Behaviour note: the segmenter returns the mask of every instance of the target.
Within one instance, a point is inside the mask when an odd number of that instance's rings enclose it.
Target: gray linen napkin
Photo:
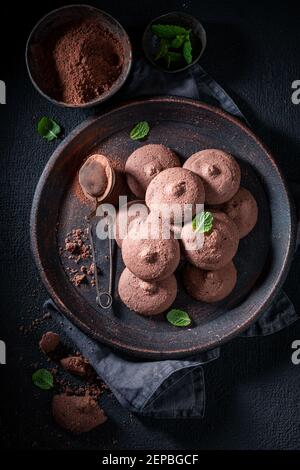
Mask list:
[[[90,362],[97,373],[108,386],[123,407],[146,416],[161,417],[203,417],[205,406],[205,388],[202,364],[209,362],[219,357],[219,348],[204,353],[196,357],[192,357],[187,360],[143,361],[121,355],[87,336],[59,312],[52,301],[48,300],[44,305],[44,310],[51,313],[53,318],[82,353]]]
[[[81,352],[90,362],[98,374],[107,384],[122,406],[132,411],[146,416],[175,418],[184,417],[203,417],[205,408],[205,386],[203,365],[218,358],[220,354],[219,348],[205,352],[185,360],[141,361],[116,353],[109,348],[91,339],[66,319],[57,309],[52,301],[48,300],[44,305],[44,309],[51,312],[53,317],[58,321],[62,328]],[[219,85],[197,64],[187,71],[177,74],[166,74],[156,69],[143,59],[135,62],[128,80],[118,97],[127,98],[155,95],[167,95],[182,96],[200,100],[204,102],[221,108],[245,121],[244,117],[235,103]],[[283,291],[280,291],[272,306],[245,332],[243,336],[269,335],[278,331],[294,322],[299,318],[291,302]]]

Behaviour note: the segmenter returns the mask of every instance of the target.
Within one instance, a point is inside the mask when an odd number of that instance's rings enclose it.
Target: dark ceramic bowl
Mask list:
[[[55,10],[43,17],[34,27],[28,39],[26,47],[26,63],[29,76],[33,84],[40,94],[53,103],[57,105],[72,108],[85,108],[95,106],[105,101],[114,95],[122,86],[125,82],[129,74],[132,62],[132,49],[128,35],[118,21],[108,14],[96,8],[86,5],[69,5]],[[39,82],[39,62],[36,57],[35,50],[35,46],[39,44],[64,25],[72,21],[86,18],[90,18],[97,19],[102,26],[113,34],[119,41],[123,47],[124,55],[124,62],[123,69],[120,75],[109,90],[105,92],[99,97],[91,101],[80,104],[65,103],[50,96],[43,90],[43,84]]]
[[[143,35],[143,49],[146,57],[154,66],[169,73],[176,73],[187,69],[195,64],[201,57],[206,47],[206,32],[199,20],[188,14],[180,12],[172,12],[156,18],[149,23]],[[159,46],[159,38],[153,34],[151,29],[153,24],[161,24],[178,25],[191,30],[190,36],[192,45],[192,51],[193,61],[189,65],[183,60],[179,63],[177,67],[173,66],[168,69],[164,64],[163,60],[155,60]]]

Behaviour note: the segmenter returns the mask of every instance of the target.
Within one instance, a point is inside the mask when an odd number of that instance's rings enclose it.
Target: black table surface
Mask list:
[[[38,349],[38,340],[43,332],[54,328],[52,321],[44,322],[28,335],[21,333],[18,328],[41,316],[41,307],[47,295],[39,278],[31,256],[29,238],[29,218],[32,199],[39,176],[58,142],[47,143],[36,133],[36,123],[41,116],[51,116],[63,125],[65,134],[96,111],[69,110],[56,107],[40,96],[30,82],[25,69],[24,52],[26,39],[35,22],[44,14],[62,4],[55,2],[25,3],[19,10],[20,23],[16,34],[8,34],[1,42],[1,58],[6,53],[8,60],[6,66],[1,68],[0,79],[5,80],[7,88],[7,104],[0,106],[1,125],[0,130],[1,153],[0,162],[1,219],[0,246],[1,268],[1,317],[0,338],[7,343],[7,365],[0,365],[1,386],[0,437],[3,447],[13,448],[110,449],[300,449],[300,367],[291,363],[291,343],[300,337],[300,322],[271,337],[248,339],[238,338],[223,347],[221,359],[205,367],[207,394],[207,410],[204,420],[157,420],[133,416],[125,410],[107,393],[102,396],[101,402],[109,417],[106,425],[86,435],[73,437],[59,429],[52,419],[50,407],[52,392],[44,392],[32,386],[31,375],[35,368],[49,365]],[[291,102],[292,82],[300,77],[299,49],[300,45],[299,13],[291,3],[236,1],[137,1],[102,0],[96,4],[117,18],[125,27],[136,45],[140,44],[141,32],[149,20],[168,11],[179,10],[193,14],[203,21],[208,34],[208,45],[201,64],[235,99],[257,133],[274,153],[289,181],[299,181],[300,161],[300,107]],[[294,303],[296,309],[300,309],[299,277],[300,257],[296,256],[285,286],[286,291]],[[7,11],[9,20],[12,13]]]

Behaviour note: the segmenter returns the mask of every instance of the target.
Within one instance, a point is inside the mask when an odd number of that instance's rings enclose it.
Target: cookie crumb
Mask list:
[[[107,418],[103,410],[99,406],[96,400],[88,395],[80,396],[63,394],[55,395],[52,402],[52,413],[55,420],[61,427],[70,432],[76,434],[86,433],[105,422]]]
[[[60,342],[60,335],[51,331],[49,331],[42,335],[39,345],[41,350],[46,354],[48,354],[55,351],[58,346]]]
[[[86,377],[89,373],[91,369],[91,367],[87,360],[82,356],[72,356],[61,359],[60,363],[63,368],[67,371],[75,375],[81,376],[82,377]]]

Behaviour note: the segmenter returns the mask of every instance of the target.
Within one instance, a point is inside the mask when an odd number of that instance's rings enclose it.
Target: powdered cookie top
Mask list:
[[[215,149],[207,149],[194,154],[184,163],[183,167],[192,171],[202,178],[205,190],[205,202],[208,204],[220,204],[229,200],[237,192],[240,185],[241,174],[239,165],[231,155],[221,150]]]
[[[149,144],[139,148],[132,153],[126,161],[125,170],[127,177],[127,183],[131,190],[137,197],[144,198],[146,190],[151,180],[162,171],[168,168],[180,166],[180,163],[177,156],[173,151],[161,144]]]
[[[143,200],[134,200],[123,206],[119,210],[116,218],[115,233],[115,238],[118,245],[121,248],[123,240],[127,235],[127,233],[131,226],[133,221],[137,220],[137,219],[141,221],[147,218],[149,211]]]
[[[170,238],[165,238],[160,226],[154,227],[150,216],[144,221],[139,223],[135,223],[127,236],[123,241],[122,246],[122,254],[124,263],[130,270],[134,274],[141,279],[146,280],[153,280],[164,279],[174,272],[178,265],[180,260],[180,249],[178,240],[174,239],[170,233]]]
[[[258,216],[258,209],[256,201],[251,193],[246,189],[241,187],[231,200],[230,200],[222,206],[222,210],[234,221],[238,229],[240,238],[246,237],[256,224]]]
[[[215,270],[221,268],[230,262],[237,252],[239,241],[239,235],[237,227],[231,219],[223,213],[219,212],[212,212],[213,216],[213,225],[211,231],[204,233],[204,242],[202,247],[196,249],[192,249],[194,245],[194,241],[198,235],[196,230],[193,234],[190,230],[190,226],[188,223],[183,227],[181,235],[181,243],[187,260],[192,264],[200,268],[208,270]]]
[[[155,315],[161,313],[169,308],[175,300],[177,293],[177,282],[175,276],[172,275],[160,281],[143,281],[130,272],[128,268],[125,268],[120,277],[118,289],[121,300],[132,310],[144,315]]]
[[[146,203],[150,210],[160,210],[163,205],[177,204],[181,214],[187,204],[191,205],[193,215],[195,213],[197,204],[203,204],[205,196],[204,189],[201,179],[194,173],[187,169],[181,168],[171,168],[163,171],[152,180],[147,189],[146,194]]]
[[[237,279],[237,273],[233,262],[231,262],[220,269],[212,271],[206,271],[189,264],[184,268],[183,279],[184,285],[188,293],[194,298],[200,301],[208,302],[210,303],[220,301],[229,295],[235,287]]]

